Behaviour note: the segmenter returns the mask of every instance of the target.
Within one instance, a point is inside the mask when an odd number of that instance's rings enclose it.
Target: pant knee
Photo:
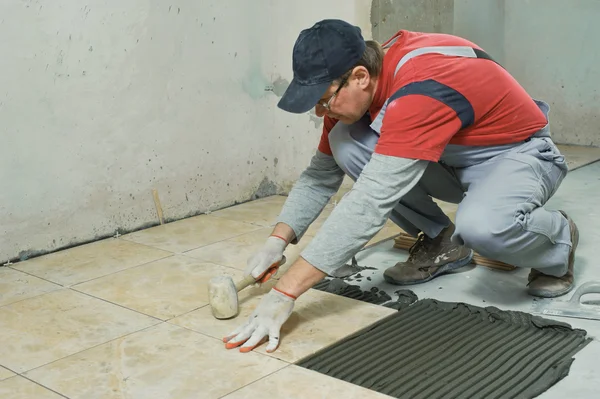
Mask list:
[[[353,179],[356,180],[369,160],[373,151],[378,138],[365,121],[362,120],[349,126],[338,122],[329,133],[329,143],[334,158],[342,170]]]
[[[481,207],[471,208],[467,211],[457,213],[455,227],[454,240],[458,243],[472,249],[482,255],[497,260],[506,259],[510,244],[517,236],[518,230],[520,227],[513,218],[500,217],[488,209]]]

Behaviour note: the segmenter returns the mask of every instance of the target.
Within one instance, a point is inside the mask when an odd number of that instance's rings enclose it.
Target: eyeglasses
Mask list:
[[[340,83],[339,87],[337,89],[329,99],[326,103],[321,102],[317,103],[327,110],[330,111],[330,107],[331,103],[336,96],[346,83],[349,77],[350,76],[345,76]]]

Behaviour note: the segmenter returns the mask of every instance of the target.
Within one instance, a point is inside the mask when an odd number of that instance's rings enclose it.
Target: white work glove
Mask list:
[[[288,243],[283,238],[276,236],[270,236],[262,248],[248,259],[244,275],[251,275],[260,283],[264,283],[276,272],[278,265],[282,260],[284,251]],[[265,276],[265,272],[266,272],[275,265],[275,267],[273,271]]]
[[[279,345],[279,338],[281,327],[291,314],[295,303],[295,298],[278,290],[273,288],[264,296],[246,323],[239,327],[222,340],[226,343],[226,349],[231,349],[243,344],[240,349],[240,352],[248,352],[252,350],[261,343],[264,338],[268,336],[269,343],[266,349],[269,353],[275,351]]]

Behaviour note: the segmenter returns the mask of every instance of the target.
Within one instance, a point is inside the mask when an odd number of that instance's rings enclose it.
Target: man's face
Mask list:
[[[356,68],[346,81],[342,81],[331,85],[315,107],[315,112],[317,116],[322,117],[326,115],[332,118],[337,119],[345,124],[351,124],[356,122],[361,119],[368,109],[372,101],[375,86],[369,77],[367,72],[365,77],[364,71],[358,71]]]

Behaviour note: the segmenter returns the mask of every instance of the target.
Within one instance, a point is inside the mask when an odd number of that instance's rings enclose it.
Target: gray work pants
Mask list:
[[[448,146],[439,163],[431,162],[417,185],[401,199],[390,215],[390,219],[406,232],[414,236],[422,232],[433,239],[451,222],[432,198],[459,204],[455,222],[456,229],[452,238],[453,242],[466,246],[484,256],[519,267],[538,269],[548,275],[561,276],[566,274],[571,243],[568,222],[559,212],[546,210],[543,206],[556,191],[567,172],[565,160],[549,137],[533,137],[527,141],[507,146],[481,147]],[[370,126],[369,121],[366,117],[350,126],[338,122],[330,133],[329,140],[334,158],[343,171],[355,182],[370,158],[380,136]]]

